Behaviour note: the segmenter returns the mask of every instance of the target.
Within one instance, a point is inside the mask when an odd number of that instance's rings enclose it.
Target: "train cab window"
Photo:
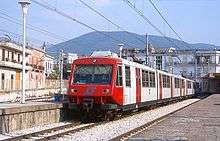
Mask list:
[[[149,87],[149,78],[148,71],[142,70],[142,87]]]
[[[76,84],[109,84],[111,83],[112,65],[77,65],[75,69],[74,75],[74,79],[73,83]]]
[[[153,72],[149,72],[150,82],[150,87],[155,87],[155,73]]]
[[[177,78],[175,78],[175,88],[180,88],[180,80]]]
[[[130,67],[129,66],[125,66],[125,74],[126,86],[129,87],[131,86],[131,82],[130,75],[131,75],[130,71]]]
[[[117,76],[116,85],[118,86],[122,86],[123,85],[122,80],[122,66],[118,66],[117,71]]]
[[[162,76],[163,80],[163,88],[170,88],[170,76],[164,75]]]

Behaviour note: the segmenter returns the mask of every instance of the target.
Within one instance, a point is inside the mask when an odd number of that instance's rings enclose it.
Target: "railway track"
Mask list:
[[[68,124],[67,124],[51,128],[42,130],[22,135],[16,136],[15,136],[4,140],[7,141],[14,141],[26,139],[35,140],[47,140],[67,134],[72,132],[76,132],[82,130],[87,129],[87,128],[95,126],[95,123],[85,124],[81,124],[81,122],[76,122]]]
[[[102,124],[108,123],[108,121],[102,121],[100,122],[99,122],[84,124],[80,122],[77,122],[52,128],[39,131],[31,133],[13,137],[5,140],[8,141],[14,141],[26,139],[31,140],[41,141],[54,139],[67,135],[67,136],[84,130],[89,129]],[[188,106],[186,106],[173,112],[160,118],[148,123],[144,125],[119,136],[111,140],[115,141],[122,140],[123,140],[129,137],[134,134],[144,130],[150,126],[161,121],[166,117],[186,107]],[[135,115],[135,114],[139,114],[143,112],[145,112],[148,110],[141,110],[143,111],[136,112],[129,114],[124,114],[123,116],[119,117],[115,120],[114,121],[118,120],[122,120],[124,118]],[[158,106],[154,106],[148,108],[153,109],[158,108]],[[171,103],[169,101],[168,103],[164,103],[164,105],[167,105]],[[178,102],[176,101],[172,101],[172,103]]]

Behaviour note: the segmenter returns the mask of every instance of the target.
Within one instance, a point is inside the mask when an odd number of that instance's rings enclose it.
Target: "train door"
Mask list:
[[[182,96],[185,96],[185,90],[186,92],[185,85],[186,85],[184,80],[182,80]]]
[[[124,66],[123,69],[123,74],[125,79],[122,81],[124,81],[123,85],[124,89],[124,105],[131,104],[131,98],[132,94],[131,87],[131,70],[130,66]]]
[[[173,81],[173,76],[170,76],[170,82],[171,94],[171,99],[173,96],[173,92],[174,88]]]
[[[140,69],[138,68],[136,68],[136,103],[140,103],[141,101],[141,81],[140,78],[141,80],[140,75]]]
[[[159,99],[160,101],[163,97],[162,98],[163,94],[163,81],[162,74],[159,74]]]

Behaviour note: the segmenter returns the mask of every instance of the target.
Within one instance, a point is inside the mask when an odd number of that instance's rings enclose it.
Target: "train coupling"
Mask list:
[[[83,106],[82,107],[84,111],[85,109],[88,113],[91,109],[93,109],[94,104],[94,100],[90,98],[84,98],[83,101]]]

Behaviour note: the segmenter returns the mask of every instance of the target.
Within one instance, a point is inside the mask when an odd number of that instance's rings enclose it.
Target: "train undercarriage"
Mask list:
[[[80,117],[81,121],[85,122],[96,121],[104,120],[105,121],[111,121],[115,119],[117,117],[119,117],[124,113],[132,111],[137,111],[145,109],[151,109],[156,107],[165,105],[173,103],[189,98],[190,98],[194,95],[190,95],[190,96],[179,97],[163,99],[164,100],[159,100],[144,102],[137,104],[133,104],[122,106],[121,106],[114,104],[95,104],[93,100],[87,100],[89,99],[84,100],[82,104],[77,105],[76,103],[69,103],[69,109],[71,109],[77,111],[79,114],[80,112]]]

